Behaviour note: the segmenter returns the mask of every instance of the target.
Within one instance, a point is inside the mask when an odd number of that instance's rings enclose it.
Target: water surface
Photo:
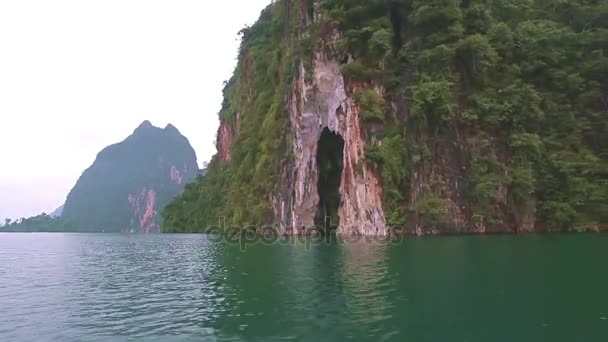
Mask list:
[[[263,245],[249,245],[244,252],[239,246],[200,235],[0,234],[0,341],[364,341],[608,341],[608,235],[452,237],[408,239],[396,244],[362,242],[309,245],[302,243]]]

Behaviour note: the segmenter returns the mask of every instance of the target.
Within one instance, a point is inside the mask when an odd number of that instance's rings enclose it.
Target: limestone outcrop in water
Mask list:
[[[253,228],[269,225],[285,234],[303,234],[315,226],[342,234],[386,235],[395,230],[418,234],[602,230],[608,224],[608,144],[607,107],[608,72],[608,8],[605,4],[569,0],[561,2],[461,1],[278,0],[264,10],[256,24],[243,30],[238,66],[225,88],[217,140],[218,154],[209,164],[208,173],[166,208],[165,231],[205,231],[223,224]]]

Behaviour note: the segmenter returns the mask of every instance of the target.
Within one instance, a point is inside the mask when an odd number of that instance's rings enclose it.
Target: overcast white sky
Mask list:
[[[214,140],[217,127],[217,113],[220,108],[222,83],[230,77],[235,65],[238,46],[237,32],[247,24],[253,24],[269,0],[0,0],[0,219],[26,217],[53,210],[63,203],[67,194],[80,175],[94,160],[101,148],[126,138],[144,119],[163,127],[169,122],[176,126],[190,141],[197,153],[199,164],[210,159],[215,152]]]

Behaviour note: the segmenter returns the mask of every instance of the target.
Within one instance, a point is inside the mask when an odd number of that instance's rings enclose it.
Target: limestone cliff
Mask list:
[[[608,203],[606,126],[604,94],[608,88],[604,67],[608,61],[605,40],[607,7],[567,0],[555,6],[539,1],[509,7],[503,2],[468,1],[278,0],[265,9],[256,24],[241,31],[242,41],[236,72],[225,87],[217,140],[218,154],[210,164],[206,175],[167,208],[165,231],[205,231],[222,224],[253,228],[270,225],[284,234],[303,234],[316,227],[349,235],[386,235],[396,231],[418,234],[598,230],[606,228]]]
[[[296,78],[294,90],[288,102],[288,110],[293,136],[291,143],[294,158],[285,166],[285,170],[292,174],[283,179],[279,187],[287,190],[278,193],[285,194],[272,199],[274,211],[282,232],[294,233],[314,227],[318,223],[318,216],[325,213],[320,213],[319,176],[320,170],[317,157],[319,153],[320,143],[324,131],[337,134],[341,142],[341,173],[338,191],[340,195],[338,209],[339,225],[336,232],[343,234],[372,235],[387,235],[387,230],[381,200],[381,189],[377,175],[364,163],[364,148],[366,143],[359,116],[359,109],[352,98],[346,92],[343,76],[340,71],[340,63],[318,51],[313,60],[312,82],[306,83],[304,66],[300,65],[300,77]]]

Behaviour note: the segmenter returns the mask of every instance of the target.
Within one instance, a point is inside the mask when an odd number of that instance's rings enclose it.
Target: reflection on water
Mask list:
[[[405,240],[398,243],[332,241],[314,246],[300,240],[271,245],[253,244],[242,250],[238,244],[228,244],[200,235],[169,235],[159,236],[52,234],[0,234],[0,341],[80,341],[84,340],[221,341],[343,341],[608,341],[608,277],[603,264],[608,256],[607,237],[603,235],[540,237],[459,237]]]

